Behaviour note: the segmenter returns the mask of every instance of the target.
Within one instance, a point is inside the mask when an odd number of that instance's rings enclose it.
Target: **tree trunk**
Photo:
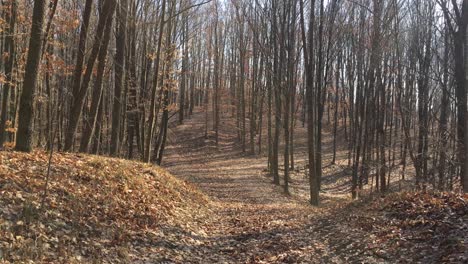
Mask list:
[[[66,133],[64,151],[71,151],[73,148],[74,141],[78,126],[78,123],[82,113],[82,110],[94,67],[94,65],[103,42],[102,40],[105,28],[106,23],[108,16],[112,15],[116,4],[115,1],[117,0],[106,0],[103,5],[101,14],[99,18],[98,25],[95,37],[93,46],[88,60],[86,69],[79,91],[75,94],[74,94],[68,127]]]
[[[6,16],[6,20],[9,24],[7,32],[6,30],[5,44],[4,49],[8,56],[4,67],[5,71],[6,81],[3,87],[0,122],[0,149],[3,149],[3,144],[6,139],[6,124],[9,119],[8,113],[9,109],[8,110],[10,91],[11,85],[14,81],[13,76],[13,68],[16,55],[16,45],[14,36],[15,32],[16,21],[17,15],[17,5],[16,0],[12,0],[10,4],[11,5],[10,10],[5,12]]]
[[[31,32],[28,51],[23,88],[20,101],[19,112],[20,119],[19,120],[16,145],[15,149],[19,151],[30,152],[32,149],[32,138],[33,136],[32,125],[34,114],[34,96],[36,88],[39,67],[41,54],[44,19],[47,2],[46,0],[35,0],[34,2]]]
[[[83,131],[81,139],[80,148],[80,152],[89,152],[89,146],[92,141],[92,136],[94,135],[99,107],[101,103],[102,97],[102,84],[104,77],[104,71],[106,64],[107,50],[110,39],[112,28],[113,18],[113,14],[108,16],[106,23],[106,27],[102,46],[99,51],[98,60],[97,71],[92,97],[92,101],[90,110],[87,120],[86,118],[83,127]]]
[[[110,156],[118,156],[120,148],[120,140],[121,136],[120,134],[122,123],[122,88],[124,84],[125,61],[126,41],[126,30],[128,4],[126,0],[120,0],[117,13],[116,32],[116,39],[115,70],[115,81],[113,102],[112,115],[112,126],[110,148]]]

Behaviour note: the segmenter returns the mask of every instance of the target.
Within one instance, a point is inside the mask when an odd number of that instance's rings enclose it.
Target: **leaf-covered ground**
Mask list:
[[[292,174],[291,195],[284,195],[282,187],[273,185],[271,179],[265,175],[266,157],[242,154],[236,139],[237,135],[232,119],[226,118],[222,120],[219,146],[215,144],[214,135],[202,136],[205,129],[204,115],[199,113],[183,125],[172,128],[173,135],[166,161],[163,165],[174,174],[195,184],[214,201],[214,217],[207,220],[205,227],[207,237],[199,238],[200,245],[186,250],[184,254],[203,252],[204,261],[188,257],[183,262],[206,263],[415,263],[463,263],[467,260],[468,244],[468,196],[445,194],[404,193],[383,198],[352,202],[349,195],[349,177],[342,168],[346,161],[346,157],[339,157],[336,165],[324,167],[323,191],[321,195],[322,203],[321,208],[313,208],[307,204],[307,180],[301,170],[297,170]],[[305,155],[304,132],[298,129],[296,137],[296,168],[304,167]],[[330,137],[324,137],[325,157],[330,158]],[[445,234],[452,234],[453,238],[441,239]],[[412,204],[404,210],[400,208],[408,204]]]
[[[147,259],[157,260],[161,256],[171,254],[165,245],[171,241],[187,240],[188,234],[196,234],[200,224],[209,212],[207,197],[188,184],[174,177],[162,169],[142,163],[94,156],[71,154],[54,154],[48,197],[44,208],[40,207],[47,168],[48,154],[42,151],[36,151],[30,154],[14,152],[0,152],[0,261],[13,262],[27,261],[48,263],[129,262]],[[173,230],[185,230],[178,238],[179,233]]]
[[[0,262],[69,263],[333,263],[466,263],[468,259],[468,197],[454,194],[434,193],[404,193],[351,202],[349,198],[348,180],[339,163],[324,168],[322,204],[318,209],[307,204],[307,180],[300,169],[292,175],[291,195],[284,195],[281,186],[275,186],[265,174],[266,157],[241,154],[232,122],[229,118],[223,119],[219,145],[215,145],[213,134],[204,137],[204,113],[196,113],[193,118],[186,121],[184,125],[172,127],[169,147],[163,165],[173,176],[161,168],[140,163],[115,159],[75,154],[55,154],[52,169],[50,191],[45,210],[39,208],[47,165],[47,153],[40,151],[29,154],[0,151]],[[296,164],[299,169],[304,160],[304,156],[296,155]],[[298,138],[296,149],[299,153],[303,147]]]

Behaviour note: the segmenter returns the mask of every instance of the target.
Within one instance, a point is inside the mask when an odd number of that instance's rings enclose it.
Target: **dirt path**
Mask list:
[[[206,263],[345,263],[357,261],[372,262],[377,260],[356,248],[348,248],[353,239],[353,232],[349,227],[330,218],[334,213],[333,201],[318,209],[308,205],[305,197],[283,195],[282,187],[273,185],[270,178],[263,176],[267,159],[260,157],[244,156],[239,149],[233,125],[228,118],[222,121],[219,146],[216,147],[212,134],[205,140],[204,133],[204,114],[199,112],[179,126],[173,128],[171,138],[163,166],[175,175],[193,183],[210,196],[214,203],[214,218],[207,220],[202,235],[193,236],[195,242],[193,247],[184,249],[189,255],[180,257],[182,262]],[[297,180],[297,186],[302,184]]]

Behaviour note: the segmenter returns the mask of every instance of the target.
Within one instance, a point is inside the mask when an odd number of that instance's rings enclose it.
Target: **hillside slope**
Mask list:
[[[161,168],[137,162],[78,154],[54,154],[49,190],[44,211],[40,207],[47,170],[48,154],[42,151],[36,151],[31,154],[12,152],[0,152],[0,260],[13,262],[22,261],[66,263],[81,263],[96,260],[110,262],[134,262],[148,259],[157,260],[158,256],[171,254],[171,249],[164,245],[172,240],[190,242],[190,236],[199,231],[198,225],[209,212],[208,198],[191,185],[176,178]]]

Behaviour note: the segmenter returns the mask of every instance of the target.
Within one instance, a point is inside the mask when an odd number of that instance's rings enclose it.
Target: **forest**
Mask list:
[[[1,0],[0,5],[0,263],[467,263],[468,255],[468,0]]]

